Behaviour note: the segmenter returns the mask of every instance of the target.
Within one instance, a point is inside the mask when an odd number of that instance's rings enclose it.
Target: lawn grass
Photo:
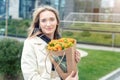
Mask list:
[[[119,56],[120,58],[120,52],[104,51],[99,50],[95,50],[83,49],[88,52],[88,56],[82,58],[81,61],[78,65],[79,73],[79,80],[97,80],[102,77],[116,69],[120,67],[120,61]]]
[[[120,34],[119,33],[115,33],[114,42],[114,43],[113,42],[112,33],[107,33],[97,32],[83,31],[71,31],[66,30],[62,31],[62,36],[65,37],[71,37],[76,39],[78,43],[79,42],[89,43],[96,44],[105,45],[112,46],[112,45],[113,43],[115,47],[116,46],[120,46],[120,35],[119,37]]]

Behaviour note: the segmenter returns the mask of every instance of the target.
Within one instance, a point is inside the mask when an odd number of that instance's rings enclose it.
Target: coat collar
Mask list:
[[[37,48],[43,52],[43,53],[47,53],[46,52],[47,43],[45,41],[38,37],[35,37],[33,43],[33,44],[37,46]]]

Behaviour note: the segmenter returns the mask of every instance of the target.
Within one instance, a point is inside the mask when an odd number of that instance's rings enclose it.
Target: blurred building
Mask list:
[[[32,14],[35,8],[39,7],[41,5],[49,5],[55,7],[57,10],[58,8],[58,10],[60,13],[60,18],[63,19],[64,14],[65,0],[16,0],[17,2],[16,2],[12,0],[10,0],[9,4],[13,4],[15,5],[10,8],[13,9],[15,7],[16,9],[18,5],[19,6],[18,10],[19,9],[18,13],[15,14],[20,16],[17,17],[22,18],[32,18]],[[10,16],[12,16],[13,19],[15,15],[14,14],[13,12]],[[17,4],[15,3],[19,3]],[[14,6],[16,5],[16,7]]]
[[[20,13],[19,8],[19,0],[8,0],[8,3],[7,3],[9,7],[8,8],[9,11],[8,12],[9,17],[14,19],[18,19],[20,17],[19,14]]]
[[[60,14],[60,18],[63,19],[70,13],[72,12],[87,13],[120,13],[119,4],[120,6],[120,0],[8,0],[9,9],[8,13],[10,18],[17,19],[32,18],[32,14],[35,8],[39,7],[41,5],[46,4],[44,5],[49,5],[54,7],[58,10]],[[5,5],[6,1],[7,0],[0,0],[0,16],[5,14],[6,10],[5,12],[6,7]]]
[[[120,19],[118,19],[119,13],[120,15],[120,9],[119,4],[120,6],[120,0],[76,0],[75,4],[76,6],[75,7],[75,11],[73,12],[86,13],[93,13],[90,17],[92,16],[92,21],[99,22],[100,21],[105,22],[109,22],[113,21],[117,22],[117,20],[120,21]],[[97,14],[97,15],[94,14],[98,13]],[[117,13],[118,15],[116,15]],[[105,13],[107,14],[104,14]]]
[[[75,11],[77,12],[81,12],[85,13],[83,12],[92,13],[103,13],[107,12],[106,9],[109,9],[108,13],[109,11],[109,13],[112,12],[112,13],[115,11],[110,11],[114,8],[119,8],[114,4],[116,3],[120,4],[120,1],[118,0],[76,0],[75,6],[76,5]]]
[[[4,18],[5,14],[6,10],[5,12],[5,0],[0,0],[0,18]]]
[[[19,11],[19,17],[24,18],[31,18],[32,16],[31,17],[34,7],[35,9],[35,0],[19,0],[19,9],[20,13]]]

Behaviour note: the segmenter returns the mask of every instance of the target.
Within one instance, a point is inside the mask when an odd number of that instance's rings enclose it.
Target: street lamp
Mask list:
[[[8,30],[8,0],[6,0],[6,18],[5,31],[5,35],[7,38]]]

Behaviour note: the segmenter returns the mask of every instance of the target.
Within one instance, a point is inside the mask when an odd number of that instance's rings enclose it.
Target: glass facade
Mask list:
[[[31,18],[33,16],[31,16],[35,5],[35,1],[33,0],[20,0],[19,11],[19,17],[24,18]]]
[[[6,9],[5,0],[0,0],[0,16],[4,16],[6,11]]]
[[[51,0],[51,6],[55,7],[59,12],[60,14],[60,19],[63,19],[64,15],[65,4],[65,0]]]
[[[33,10],[39,6],[43,4],[44,5],[49,5],[54,7],[59,11],[60,15],[60,19],[64,19],[64,17],[66,17],[69,13],[73,12],[88,13],[107,13],[105,12],[109,13],[120,12],[120,9],[118,9],[117,4],[120,4],[120,1],[118,0],[18,0],[19,2],[19,8],[18,17],[23,18],[23,19],[26,18],[31,19],[32,17]],[[5,7],[6,5],[5,4],[6,0],[0,0],[0,15],[6,14],[4,13],[6,12],[5,9],[6,11]],[[17,5],[16,3],[15,5]]]
[[[74,0],[76,1],[75,4],[76,5],[75,8],[75,12],[79,12],[88,13],[106,13],[106,12],[110,13],[113,11],[111,11],[114,6],[115,8],[115,2],[119,1],[117,0]]]
[[[94,10],[98,9],[99,11],[100,7],[101,3],[100,5],[101,0],[78,0],[80,1],[77,0],[75,4],[76,5],[75,10],[75,12],[90,13],[94,12]]]
[[[41,2],[40,0],[41,4],[51,5],[51,1],[49,0],[41,0]]]
[[[31,16],[33,12],[34,8],[35,8],[41,5],[50,5],[56,8],[61,14],[60,15],[61,20],[62,19],[64,15],[64,10],[65,0],[20,0],[20,5],[19,12],[20,10],[19,15],[21,18],[29,18],[33,17]]]

